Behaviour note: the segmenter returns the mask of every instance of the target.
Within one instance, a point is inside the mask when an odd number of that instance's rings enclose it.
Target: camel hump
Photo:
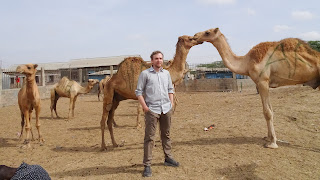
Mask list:
[[[139,76],[142,71],[149,68],[150,66],[140,57],[126,57],[119,65],[119,69],[118,67],[117,75],[121,76],[122,78],[126,80],[127,86],[128,87],[132,90],[136,88],[137,84],[137,81]]]
[[[63,91],[66,92],[70,91],[71,86],[73,85],[75,81],[70,81],[67,77],[63,77],[59,82],[57,86],[57,88],[58,88]]]
[[[295,53],[307,53],[313,56],[319,56],[320,54],[320,53],[312,49],[307,43],[300,39],[296,38],[287,38],[277,42],[264,42],[260,43],[252,48],[249,52],[250,58],[255,60],[258,63],[262,61],[268,51],[271,49],[274,51],[280,51],[284,53],[285,54],[290,52],[290,53],[294,52]]]

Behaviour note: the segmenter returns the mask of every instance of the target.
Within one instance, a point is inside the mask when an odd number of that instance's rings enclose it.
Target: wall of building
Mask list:
[[[176,87],[176,91],[200,91],[198,92],[205,91],[225,92],[227,91],[242,91],[255,89],[255,84],[250,78],[248,79],[240,79],[226,78],[224,79],[200,79],[188,80],[183,82]]]
[[[0,91],[1,92],[0,97],[0,107],[3,107],[13,105],[17,105],[18,103],[18,93],[20,89],[21,88],[17,88],[15,89],[7,89]],[[53,87],[53,85],[48,85],[46,86],[38,86],[39,92],[41,99],[51,98],[50,97],[50,91]]]
[[[198,79],[185,81],[177,86],[176,89],[176,91],[212,91],[221,92],[234,91],[238,91],[237,80],[232,78],[227,78],[223,79]]]

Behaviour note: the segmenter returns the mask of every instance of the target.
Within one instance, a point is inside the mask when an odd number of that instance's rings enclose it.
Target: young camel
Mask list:
[[[72,117],[74,117],[74,113],[75,103],[77,99],[78,95],[83,94],[89,93],[95,84],[97,84],[99,81],[95,79],[89,79],[88,81],[88,85],[85,87],[83,87],[75,81],[71,80],[70,81],[67,77],[63,77],[54,87],[51,91],[51,104],[50,108],[51,112],[51,117],[53,120],[53,111],[54,109],[57,118],[60,118],[57,113],[56,107],[58,99],[61,97],[65,97],[70,98],[70,100],[68,118],[69,119],[71,118],[71,114],[72,112]]]
[[[21,140],[23,133],[23,128],[25,125],[26,137],[26,138],[24,142],[27,146],[28,147],[30,146],[29,137],[29,131],[31,131],[32,136],[32,140],[35,140],[34,139],[30,122],[32,118],[32,113],[33,109],[35,109],[36,117],[36,127],[38,131],[39,141],[41,143],[45,142],[44,141],[40,132],[40,125],[39,116],[41,107],[40,106],[40,102],[41,102],[37,84],[36,83],[35,79],[35,75],[37,71],[36,69],[38,65],[36,64],[25,64],[27,65],[22,65],[17,67],[16,71],[25,75],[26,77],[25,82],[23,86],[19,91],[18,96],[18,102],[21,114],[21,127],[20,140]]]
[[[224,63],[231,71],[238,74],[247,75],[256,83],[262,101],[263,113],[267,123],[268,132],[266,140],[268,141],[265,145],[265,147],[272,148],[278,148],[276,136],[273,123],[274,117],[269,97],[269,88],[275,88],[280,86],[300,84],[306,83],[315,89],[320,85],[320,77],[319,73],[320,63],[320,53],[310,48],[308,44],[299,39],[293,38],[284,39],[277,42],[264,42],[259,44],[254,47],[244,56],[236,56],[232,51],[226,40],[225,36],[220,32],[219,28],[216,28],[194,34],[194,40],[201,42],[207,41],[213,44],[216,48],[221,56]]]
[[[142,71],[150,67],[142,58],[138,57],[127,57],[124,61],[120,63],[119,68],[116,74],[109,80],[104,89],[104,93],[103,110],[101,122],[100,121],[102,136],[102,140],[101,149],[105,151],[106,147],[104,136],[106,121],[107,119],[107,123],[113,146],[116,147],[118,146],[114,138],[112,124],[114,116],[115,111],[118,106],[120,101],[128,99],[133,99],[138,100],[135,94],[135,90],[137,86],[138,77]],[[179,81],[183,78],[185,72],[185,68],[186,58],[190,48],[198,43],[192,40],[193,37],[187,36],[181,36],[178,40],[176,47],[176,53],[173,62],[167,70],[170,72],[173,84]]]
[[[100,102],[100,94],[103,94],[103,90],[105,85],[110,79],[111,77],[107,75],[108,76],[104,76],[106,77],[99,82],[98,91],[98,99]]]

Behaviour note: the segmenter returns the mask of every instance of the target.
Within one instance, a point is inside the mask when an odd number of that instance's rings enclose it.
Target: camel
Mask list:
[[[105,85],[107,82],[111,77],[107,75],[108,76],[104,76],[106,77],[99,82],[98,91],[98,99],[100,102],[100,94],[103,94],[103,90]]]
[[[135,90],[137,86],[138,77],[142,71],[151,67],[140,57],[129,57],[124,59],[119,65],[117,73],[109,80],[104,89],[104,93],[103,108],[102,118],[100,123],[102,135],[102,139],[101,150],[107,150],[104,137],[104,133],[107,119],[107,123],[113,146],[114,147],[118,146],[114,138],[112,124],[114,116],[115,111],[119,104],[121,100],[131,99],[138,100],[135,94]],[[183,77],[185,72],[185,68],[186,58],[190,48],[198,43],[192,39],[192,36],[180,36],[178,40],[176,47],[176,53],[174,59],[171,64],[167,69],[170,73],[172,80],[173,84],[179,82]]]
[[[25,82],[22,88],[19,90],[18,95],[18,102],[21,114],[21,131],[19,140],[20,139],[21,140],[23,133],[23,128],[25,124],[26,138],[24,142],[27,146],[28,147],[30,147],[29,135],[29,131],[31,131],[32,139],[33,141],[34,139],[30,122],[32,118],[32,113],[33,109],[35,109],[36,119],[36,127],[38,131],[39,141],[40,143],[44,142],[44,141],[40,132],[40,124],[39,117],[41,106],[41,102],[38,87],[35,80],[35,75],[37,71],[37,64],[27,64],[25,65],[17,66],[16,71],[25,75],[26,77]]]
[[[51,91],[51,107],[50,105],[51,113],[51,117],[53,120],[53,111],[54,109],[57,118],[60,118],[57,113],[56,107],[58,99],[61,97],[65,97],[70,98],[68,121],[71,117],[71,113],[72,113],[72,117],[74,117],[74,113],[75,103],[77,99],[78,95],[83,94],[89,93],[95,84],[97,84],[99,81],[95,79],[89,79],[86,87],[83,87],[75,81],[71,80],[70,81],[67,77],[63,77],[58,83],[54,85],[54,87]]]
[[[320,63],[320,53],[310,48],[308,44],[299,39],[293,38],[289,38],[276,42],[263,42],[255,46],[244,56],[236,56],[232,51],[226,40],[225,36],[220,32],[219,28],[216,28],[194,34],[194,40],[201,42],[210,42],[216,47],[225,65],[234,73],[250,76],[258,88],[262,103],[264,116],[266,120],[268,130],[265,147],[270,148],[278,148],[276,135],[273,123],[274,119],[274,116],[269,97],[269,88],[276,88],[282,86],[300,84],[306,83],[315,89],[320,85],[320,77],[319,73]]]

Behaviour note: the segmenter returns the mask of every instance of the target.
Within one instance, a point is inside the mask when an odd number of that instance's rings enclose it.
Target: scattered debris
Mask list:
[[[207,131],[212,129],[216,126],[213,124],[208,127],[206,127],[205,126],[204,131]]]

